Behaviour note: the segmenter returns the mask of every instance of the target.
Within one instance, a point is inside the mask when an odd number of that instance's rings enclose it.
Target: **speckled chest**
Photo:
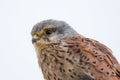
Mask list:
[[[63,46],[62,44],[56,44],[52,45],[48,45],[44,47],[42,47],[40,52],[38,53],[41,54],[37,57],[39,57],[39,64],[42,70],[44,76],[46,80],[92,80],[92,78],[90,78],[89,64],[88,64],[84,62],[80,61],[82,56],[83,56],[81,51],[80,50],[79,48],[75,53],[74,53],[72,49],[71,48],[67,46]]]

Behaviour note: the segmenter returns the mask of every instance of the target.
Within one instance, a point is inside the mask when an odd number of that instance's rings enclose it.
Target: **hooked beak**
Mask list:
[[[32,44],[33,44],[39,40],[40,40],[41,36],[40,34],[36,33],[32,36]]]
[[[39,38],[32,38],[32,44],[33,44],[39,40]]]
[[[32,44],[33,44],[39,40],[42,39],[47,42],[50,42],[49,38],[45,37],[46,36],[41,37],[37,37],[35,35],[32,39]]]
[[[39,38],[32,38],[32,44],[33,44],[39,40],[41,39]],[[42,39],[45,41],[50,42],[50,40],[49,39],[45,37],[45,38]]]

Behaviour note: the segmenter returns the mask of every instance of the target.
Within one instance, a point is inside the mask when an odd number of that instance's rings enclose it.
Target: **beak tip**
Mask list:
[[[32,44],[36,42],[37,42],[38,38],[32,38]]]

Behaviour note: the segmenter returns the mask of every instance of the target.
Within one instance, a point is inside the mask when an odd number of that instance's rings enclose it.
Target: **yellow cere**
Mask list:
[[[38,38],[40,38],[40,35],[37,33],[36,32],[33,36],[33,37]]]

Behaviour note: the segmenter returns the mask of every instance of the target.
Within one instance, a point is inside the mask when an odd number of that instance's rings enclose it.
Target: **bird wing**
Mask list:
[[[101,43],[95,40],[87,38],[83,36],[79,35],[76,35],[72,37],[67,39],[66,42],[68,45],[71,50],[72,48],[73,53],[78,53],[79,51],[80,56],[80,60],[78,61],[88,63],[90,66],[91,75],[93,76],[95,80],[120,80],[120,66],[118,62],[114,56],[113,55],[111,50],[107,47]]]

